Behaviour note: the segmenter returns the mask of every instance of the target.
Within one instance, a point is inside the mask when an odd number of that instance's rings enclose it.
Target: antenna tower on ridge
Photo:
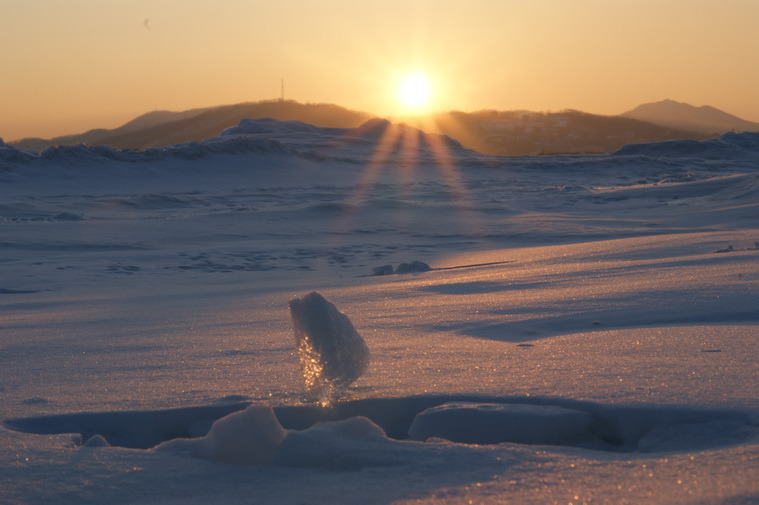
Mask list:
[[[284,86],[284,80],[282,77],[281,82],[281,95],[280,102],[284,102],[285,101]]]

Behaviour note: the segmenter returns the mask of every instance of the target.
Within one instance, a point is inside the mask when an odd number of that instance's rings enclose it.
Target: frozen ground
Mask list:
[[[632,145],[610,155],[493,158],[466,151],[448,140],[375,121],[355,130],[322,129],[295,123],[253,120],[202,143],[140,153],[75,147],[28,154],[0,145],[0,504],[170,503],[386,504],[460,503],[759,504],[759,170],[759,134],[727,134],[717,141]],[[287,301],[316,290],[348,315],[372,352],[368,369],[330,410],[309,402],[301,374]],[[269,405],[287,431],[284,440],[239,427],[239,413],[203,438],[214,421],[252,404]],[[229,464],[236,448],[261,439],[279,444],[266,466]],[[430,264],[430,271],[376,276],[374,268],[414,261]],[[180,452],[146,450],[176,437],[197,437]]]

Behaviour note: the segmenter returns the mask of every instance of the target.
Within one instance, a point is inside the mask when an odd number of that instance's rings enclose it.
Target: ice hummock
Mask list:
[[[280,424],[271,406],[253,403],[244,410],[233,413],[215,421],[207,435],[197,438],[178,438],[161,443],[152,449],[156,452],[181,452],[200,459],[240,465],[263,465],[269,463],[277,449],[288,434]]]
[[[324,405],[329,405],[346,388],[363,374],[368,365],[370,353],[363,339],[347,316],[339,311],[334,305],[317,292],[312,292],[299,298],[290,299],[289,303],[298,353],[306,389],[309,395]]]

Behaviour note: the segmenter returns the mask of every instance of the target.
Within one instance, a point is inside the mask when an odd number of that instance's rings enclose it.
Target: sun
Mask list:
[[[408,109],[419,110],[423,109],[429,104],[431,93],[429,81],[424,74],[417,73],[405,76],[401,80],[398,87],[398,96],[403,105]]]

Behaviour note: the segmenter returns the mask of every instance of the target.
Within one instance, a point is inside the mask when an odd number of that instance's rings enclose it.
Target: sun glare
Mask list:
[[[405,77],[401,80],[398,89],[398,95],[400,100],[406,108],[417,110],[425,108],[429,102],[430,98],[430,86],[427,77],[422,74],[413,74]]]

